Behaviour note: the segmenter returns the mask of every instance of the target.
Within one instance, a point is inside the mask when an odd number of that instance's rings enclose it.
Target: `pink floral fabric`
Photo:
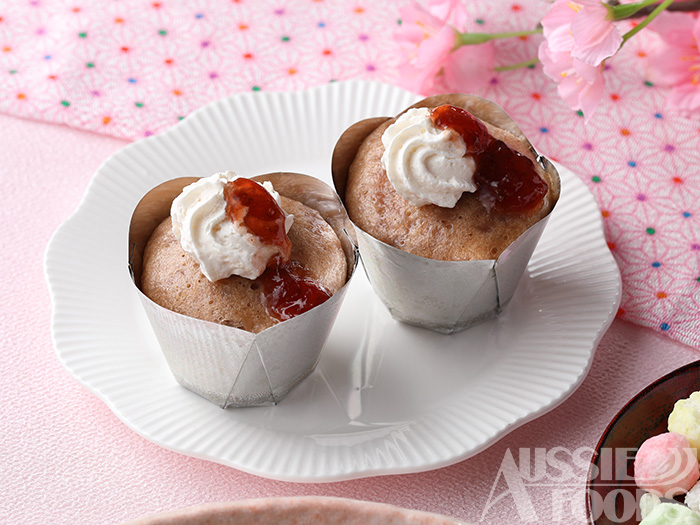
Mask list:
[[[391,81],[398,60],[391,35],[397,25],[397,9],[392,3],[361,0],[211,0],[20,0],[0,2],[0,110],[11,114],[65,124],[128,139],[138,139],[166,129],[198,107],[230,94],[248,91],[294,90],[343,79],[362,78]]]
[[[0,3],[0,111],[135,140],[164,130],[195,109],[224,96],[243,91],[295,90],[329,82],[357,78],[397,83],[399,47],[393,39],[402,2],[383,0],[194,0],[23,0]],[[618,315],[700,349],[700,122],[682,117],[665,107],[668,89],[656,86],[646,78],[647,58],[658,39],[646,31],[634,38],[605,66],[606,92],[596,114],[585,124],[582,113],[572,111],[557,95],[557,85],[544,75],[541,66],[494,74],[478,94],[498,102],[512,115],[540,152],[576,171],[594,193],[599,202],[608,242],[623,276],[623,299]],[[550,3],[534,0],[469,0],[469,25],[487,33],[531,29],[545,15]],[[496,65],[507,65],[535,58],[542,36],[532,36],[496,42]]]

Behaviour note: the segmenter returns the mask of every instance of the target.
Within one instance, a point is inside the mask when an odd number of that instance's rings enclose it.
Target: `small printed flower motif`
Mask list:
[[[648,77],[654,84],[672,88],[668,100],[669,107],[687,115],[700,115],[700,19],[688,14],[663,12],[647,27],[659,34],[663,41],[658,47],[651,52],[648,64]]]
[[[566,50],[577,60],[592,66],[599,66],[605,59],[614,55],[619,49],[622,43],[622,37],[613,23],[613,16],[608,7],[598,0],[557,0],[542,20],[543,33],[550,50],[556,52]]]
[[[399,81],[402,86],[412,91],[426,95],[454,91],[474,91],[485,85],[491,76],[493,70],[494,50],[492,43],[458,47],[458,30],[462,29],[466,20],[466,13],[461,3],[455,0],[431,0],[427,10],[415,2],[401,9],[400,14],[402,21],[399,31],[394,35],[405,57],[399,67]]]

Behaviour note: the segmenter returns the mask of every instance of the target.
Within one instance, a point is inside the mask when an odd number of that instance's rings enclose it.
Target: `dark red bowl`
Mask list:
[[[677,401],[700,389],[700,360],[677,369],[647,386],[626,404],[613,419],[606,429],[598,443],[589,468],[586,495],[586,508],[589,522],[598,525],[622,524],[627,525],[638,524],[640,520],[638,502],[643,492],[634,482],[633,473],[634,456],[638,448],[647,438],[666,432],[668,417]]]

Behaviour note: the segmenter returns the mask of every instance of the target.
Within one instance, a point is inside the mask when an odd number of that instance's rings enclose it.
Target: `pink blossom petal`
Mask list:
[[[407,55],[406,59],[399,67],[399,84],[412,91],[423,94],[431,94],[435,84],[435,78],[439,73],[453,46],[455,37],[454,31],[448,26],[444,26],[434,38],[425,38],[412,55]]]
[[[553,53],[549,47],[546,40],[540,44],[538,51],[538,57],[543,65],[543,72],[557,83],[561,81],[572,68],[570,55],[567,53]]]
[[[594,83],[602,73],[602,66],[593,66],[584,62],[580,61],[576,59],[572,59],[572,66],[578,76],[580,76],[587,83]]]
[[[700,49],[700,17],[696,18],[692,33],[696,48]]]
[[[455,3],[459,3],[455,0],[429,0],[428,5],[428,11],[437,18],[443,22],[447,22]]]
[[[448,22],[459,30],[462,31],[468,19],[468,16],[465,8],[459,0],[429,0],[428,5],[428,11],[442,22],[446,23]]]
[[[398,11],[402,21],[402,25],[420,25],[427,28],[438,29],[445,25],[445,23],[431,14],[419,4],[416,2],[403,7]]]
[[[587,83],[582,78],[575,75],[568,76],[558,85],[558,91],[563,100],[574,110],[582,110],[587,121],[591,118],[603,97],[605,89],[605,84],[602,72],[593,83]]]
[[[451,25],[461,32],[465,32],[469,17],[467,12],[463,5],[460,2],[459,8],[454,10],[449,20],[450,20]]]
[[[432,95],[439,94],[449,93],[453,91],[446,86],[444,75],[439,75],[432,78],[432,83],[426,92],[426,94]]]
[[[425,9],[416,2],[412,2],[412,3],[404,6],[399,9],[399,15],[402,21],[402,25],[411,25],[422,19],[426,13]]]
[[[403,24],[394,34],[394,39],[401,44],[405,43],[415,45],[419,44],[425,37],[425,33],[418,25],[411,25]]]
[[[553,78],[556,78],[557,73],[551,70],[555,66],[555,62],[551,54],[547,41],[545,40],[539,45],[538,50],[538,58],[543,66],[543,70],[545,74]]]
[[[660,14],[651,22],[647,28],[659,34],[666,43],[676,46],[694,46],[693,33],[694,26],[697,27],[696,21],[691,14],[683,13],[674,13],[666,11]]]
[[[581,109],[579,97],[581,91],[586,85],[580,77],[568,76],[562,80],[557,89],[560,96],[572,110],[577,110]]]
[[[444,26],[435,37],[424,40],[419,46],[417,59],[414,64],[417,68],[431,69],[435,68],[439,69],[447,58],[454,45],[456,36],[454,30],[448,26]]]
[[[666,44],[661,44],[661,47],[651,55],[648,61],[648,68],[647,77],[653,82],[662,86],[672,86],[678,84],[691,82],[692,74],[690,67],[694,63],[683,58],[694,54],[698,54],[697,49],[687,48],[686,47],[680,48]]]
[[[622,43],[622,37],[611,21],[607,19],[607,9],[601,7],[600,9],[587,7],[577,15],[571,24],[571,33],[575,43],[575,47],[572,53],[573,57],[594,66],[600,65],[603,60],[615,54]]]
[[[415,68],[411,63],[404,63],[398,66],[398,85],[412,92],[426,95],[430,93],[435,71],[428,71]]]
[[[403,61],[399,67],[399,84],[417,93],[428,94],[435,90],[444,88],[443,67],[456,43],[457,34],[453,26],[447,25],[447,19],[456,20],[462,16],[463,8],[458,0],[429,0],[429,12],[419,4],[414,2],[400,9],[400,15],[403,22],[398,32],[394,35],[403,55]]]
[[[543,33],[552,51],[560,51],[573,49],[574,43],[570,30],[571,24],[577,14],[578,4],[564,0],[558,0],[552,6],[541,22],[543,26]]]
[[[603,76],[601,73],[594,83],[588,84],[583,88],[579,97],[581,109],[584,114],[584,118],[585,122],[588,122],[597,109],[605,93],[605,81]]]
[[[671,108],[686,113],[691,113],[700,114],[700,84],[687,83],[676,87],[672,90],[667,102]]]
[[[567,26],[567,30],[577,13],[576,8],[580,5],[575,2],[570,2],[566,0],[557,0],[552,6],[541,21],[544,36],[549,40],[551,32],[564,26]]]
[[[552,50],[571,52],[575,46],[575,42],[571,33],[569,24],[551,31],[549,36],[546,40]]]
[[[490,42],[485,44],[464,46],[451,53],[444,65],[444,78],[446,86],[451,92],[475,92],[485,87],[493,75],[494,68],[495,50],[494,44]]]
[[[668,99],[668,105],[679,112],[700,114],[700,44],[697,39],[700,35],[700,21],[691,15],[686,14],[662,13],[669,16],[658,16],[662,19],[654,28],[664,38],[664,43],[653,50],[648,62],[648,76],[652,81],[661,85],[673,87]]]
[[[397,85],[412,92],[417,93],[421,92],[415,69],[409,63],[404,63],[399,65],[397,69],[398,75],[396,81]]]
[[[538,56],[543,65],[544,73],[558,83],[558,93],[573,110],[583,110],[587,122],[592,116],[603,97],[605,89],[602,64],[603,60],[615,54],[622,43],[622,38],[610,19],[608,9],[598,0],[557,0],[542,21],[545,40],[538,49]]]

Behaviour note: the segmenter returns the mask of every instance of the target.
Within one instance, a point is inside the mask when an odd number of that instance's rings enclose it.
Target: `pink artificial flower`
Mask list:
[[[547,41],[540,46],[538,56],[543,65],[543,72],[558,83],[558,92],[561,98],[574,110],[581,110],[584,114],[586,122],[591,118],[603,97],[605,90],[605,83],[603,75],[603,65],[592,66],[572,57],[571,52],[561,51],[557,52],[553,51],[547,46]]]
[[[622,37],[613,23],[613,16],[607,7],[598,0],[557,0],[542,20],[543,34],[551,50],[556,51],[565,49],[570,52],[573,58],[592,66],[598,66],[607,58],[613,56],[622,45]]]
[[[480,45],[464,45],[450,54],[443,67],[443,75],[437,79],[442,81],[441,92],[475,92],[485,87],[493,75],[495,58],[495,47],[491,41]]]
[[[456,28],[463,30],[468,18],[467,13],[460,1],[461,0],[429,0],[428,8],[428,12],[443,22],[448,22]]]
[[[592,116],[604,95],[605,85],[603,74],[603,61],[616,53],[623,39],[613,24],[607,8],[597,0],[580,0],[576,2],[565,0],[557,0],[542,21],[544,40],[539,48],[538,56],[543,65],[544,73],[558,83],[558,93],[572,109],[583,111],[587,122]]]
[[[700,19],[688,14],[663,12],[648,26],[662,37],[663,43],[651,53],[648,65],[648,78],[657,85],[672,87],[668,102],[670,107],[684,113],[700,113]]]
[[[399,66],[399,83],[407,89],[426,95],[443,92],[476,91],[487,83],[493,70],[495,52],[492,43],[457,47],[457,31],[462,30],[466,21],[466,12],[458,0],[430,0],[427,10],[415,2],[401,9],[402,24],[395,37],[404,54],[404,59]]]

